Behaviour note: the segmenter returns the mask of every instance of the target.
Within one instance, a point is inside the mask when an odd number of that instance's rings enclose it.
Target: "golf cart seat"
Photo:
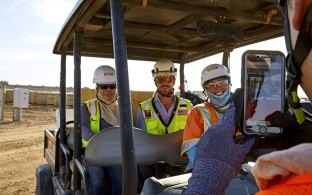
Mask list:
[[[151,177],[145,180],[141,195],[151,195],[149,194],[158,195],[181,195],[183,190],[187,188],[189,178],[191,177],[191,173],[175,176],[161,179],[157,179],[153,177]],[[250,172],[251,166],[248,164],[243,164],[241,169],[235,177],[230,181],[229,185],[225,191],[225,195],[240,194],[254,194],[260,190],[256,184],[256,183],[254,178]]]
[[[183,131],[179,131],[174,133],[163,135],[154,135],[142,130],[137,128],[133,128],[134,142],[134,146],[137,164],[140,165],[150,165],[154,164],[158,162],[166,162],[172,165],[183,165],[187,164],[187,159],[181,157],[180,155]],[[98,134],[91,138],[85,150],[84,160],[87,166],[97,166],[102,167],[120,165],[122,164],[121,146],[120,137],[120,127],[112,127],[110,128],[104,129],[98,133]]]
[[[66,127],[66,132],[68,132],[67,135],[67,147],[72,151],[73,151],[74,145],[74,127]]]
[[[151,177],[145,180],[143,188],[141,194],[146,195],[152,194],[155,195],[181,195],[183,189],[187,187],[188,180],[191,176],[191,173],[186,173],[188,174],[184,174],[176,176],[160,179],[154,178],[156,177]]]

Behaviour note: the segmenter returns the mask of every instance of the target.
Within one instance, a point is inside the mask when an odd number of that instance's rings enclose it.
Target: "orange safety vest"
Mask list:
[[[183,136],[183,142],[181,148],[181,156],[185,157],[187,156],[186,152],[198,142],[200,137],[207,129],[218,121],[220,117],[216,110],[210,103],[206,102],[203,103],[198,105],[197,105],[193,108],[188,116],[186,125],[184,129]]]
[[[312,193],[312,173],[308,173],[296,176],[295,176],[285,180],[265,190],[260,191],[255,194],[258,195],[311,195]]]

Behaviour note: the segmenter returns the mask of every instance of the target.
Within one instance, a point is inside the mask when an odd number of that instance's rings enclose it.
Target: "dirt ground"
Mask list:
[[[35,193],[35,189],[36,179],[35,175],[36,167],[41,164],[45,164],[46,162],[43,156],[43,142],[44,130],[49,129],[56,129],[55,110],[57,108],[50,106],[38,106],[30,105],[30,107],[22,109],[22,114],[21,121],[13,122],[13,110],[12,105],[5,105],[4,114],[4,120],[0,122],[0,195],[31,195]]]

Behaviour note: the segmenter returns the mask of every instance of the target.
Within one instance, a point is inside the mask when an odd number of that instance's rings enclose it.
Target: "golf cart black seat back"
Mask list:
[[[181,195],[183,190],[187,188],[188,181],[191,176],[191,173],[179,175],[177,176],[160,179],[156,179],[155,177],[151,177],[145,180],[143,188],[141,194],[146,195]],[[244,169],[250,169],[250,165],[244,164],[242,169],[238,173],[231,181],[225,192],[225,195],[242,194],[254,194],[259,191],[259,189],[256,184],[254,179],[250,172]]]
[[[183,165],[187,164],[187,159],[181,157],[180,155],[183,131],[179,131],[174,133],[163,135],[153,135],[147,132],[137,128],[133,128],[134,140],[135,157],[138,165],[149,165],[154,164],[158,162],[166,162],[172,165]],[[84,159],[87,166],[98,166],[102,167],[113,166],[122,164],[122,158],[120,137],[121,131],[120,127],[113,127],[104,129],[92,138],[90,140],[85,150],[85,154]]]

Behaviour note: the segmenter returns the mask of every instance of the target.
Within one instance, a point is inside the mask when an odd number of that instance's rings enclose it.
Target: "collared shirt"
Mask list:
[[[156,108],[159,112],[160,116],[166,124],[167,124],[170,118],[173,113],[173,110],[176,103],[176,98],[173,98],[174,100],[172,104],[168,110],[168,112],[166,109],[159,99],[158,95],[155,95],[154,100],[155,106]],[[136,123],[135,127],[139,128],[143,130],[146,130],[146,126],[144,117],[142,112],[140,108],[141,107],[138,107],[136,119]]]

